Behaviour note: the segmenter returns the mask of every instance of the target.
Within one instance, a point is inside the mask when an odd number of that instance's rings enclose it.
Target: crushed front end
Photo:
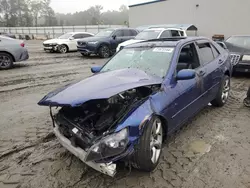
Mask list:
[[[79,106],[64,105],[56,109],[51,107],[51,115],[54,127],[54,132],[60,143],[67,149],[85,163],[96,170],[113,177],[116,173],[116,163],[121,160],[128,160],[134,151],[134,142],[139,136],[139,122],[136,127],[131,128],[130,125],[119,127],[130,115],[134,111],[147,100],[150,95],[159,89],[159,85],[155,85],[153,86],[148,86],[131,89],[113,96],[108,99],[97,99],[88,101]]]

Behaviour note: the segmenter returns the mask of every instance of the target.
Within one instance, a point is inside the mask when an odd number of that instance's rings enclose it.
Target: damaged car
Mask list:
[[[200,37],[182,38],[156,39],[133,44],[125,47],[115,55],[103,67],[92,67],[91,70],[94,74],[86,79],[70,84],[51,92],[38,102],[39,106],[49,106],[54,132],[60,143],[72,153],[88,165],[98,171],[111,176],[116,175],[117,164],[123,162],[141,170],[149,172],[154,170],[158,165],[162,151],[163,142],[169,135],[179,128],[190,118],[210,103],[215,106],[220,107],[226,103],[229,96],[230,89],[231,65],[228,52],[209,39]]]

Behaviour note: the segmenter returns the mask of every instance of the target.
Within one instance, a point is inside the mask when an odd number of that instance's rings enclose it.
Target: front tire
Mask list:
[[[0,70],[4,70],[9,69],[13,67],[13,63],[14,61],[11,55],[7,53],[1,52],[0,55]]]
[[[59,52],[64,54],[68,52],[68,47],[65,45],[60,45],[59,44],[58,49]]]
[[[250,98],[245,98],[243,102],[243,103],[245,106],[250,108]]]
[[[145,126],[144,131],[135,150],[134,159],[134,167],[144,171],[150,172],[154,170],[157,166],[158,165],[162,150],[163,136],[163,129],[161,120],[157,117],[153,117]]]
[[[111,54],[110,49],[107,45],[104,45],[100,47],[99,52],[98,52],[100,57],[105,58],[109,58]]]
[[[229,97],[230,89],[230,77],[226,75],[225,74],[221,84],[220,88],[217,94],[215,99],[212,101],[211,102],[212,105],[217,107],[221,107],[224,106],[227,101]]]

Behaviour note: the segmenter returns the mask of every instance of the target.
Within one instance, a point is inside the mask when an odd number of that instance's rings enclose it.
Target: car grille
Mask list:
[[[240,55],[238,54],[230,54],[230,59],[233,66],[234,66],[239,63],[240,59]]]
[[[84,47],[88,44],[85,42],[84,42],[79,41],[78,44],[80,46]]]
[[[49,47],[56,46],[54,44],[43,44],[44,47]]]

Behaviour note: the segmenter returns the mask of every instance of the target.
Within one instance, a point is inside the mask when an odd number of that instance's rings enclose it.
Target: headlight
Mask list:
[[[128,138],[128,129],[126,128],[117,133],[115,133],[103,139],[99,142],[91,147],[89,150],[85,160],[88,161],[95,161],[110,157],[115,156],[122,153],[126,148],[129,141]]]
[[[88,42],[88,44],[94,44],[94,45],[98,43],[98,41],[94,41],[92,42]]]

